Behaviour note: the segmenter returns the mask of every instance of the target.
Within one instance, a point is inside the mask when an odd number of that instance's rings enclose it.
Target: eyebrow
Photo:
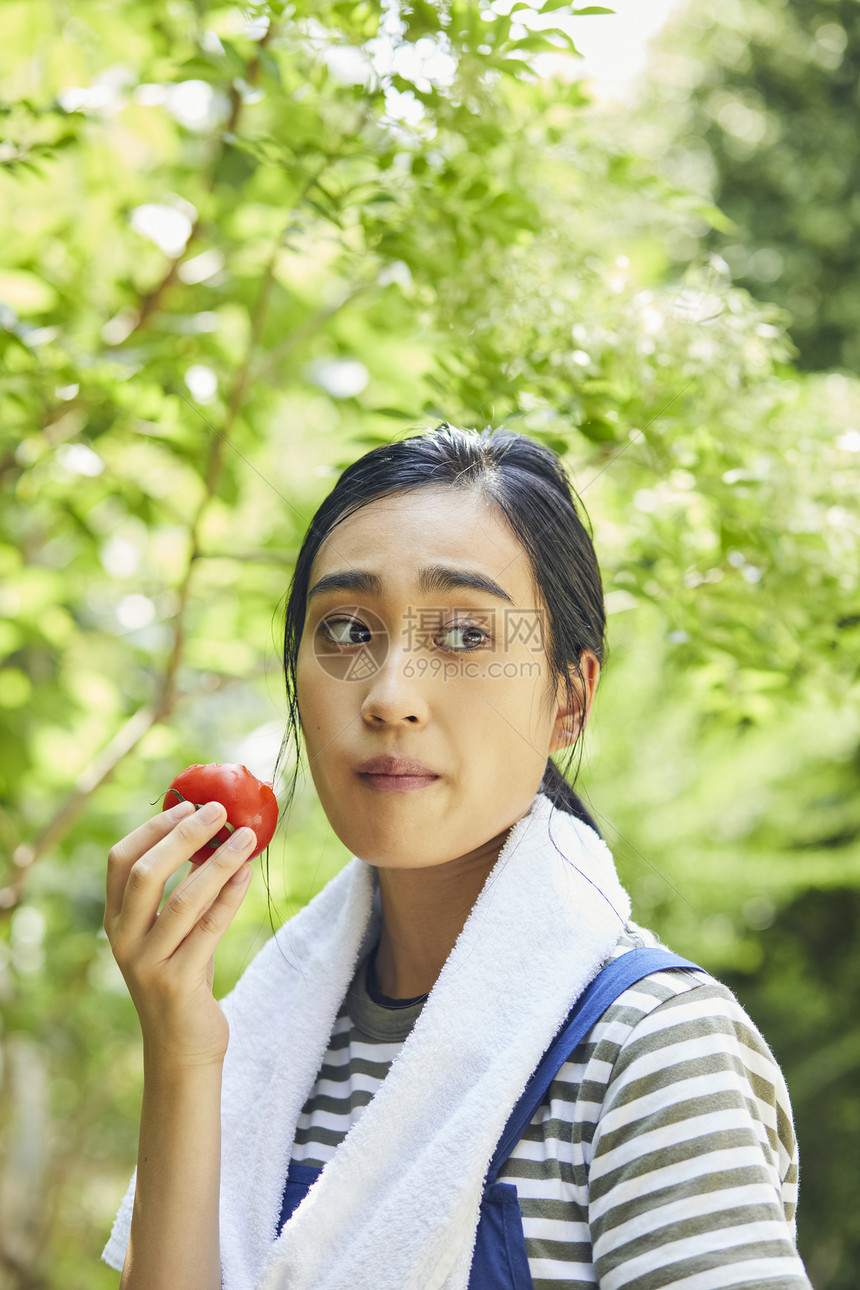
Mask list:
[[[481,572],[437,565],[422,568],[418,572],[418,588],[421,595],[469,589],[488,594],[514,605],[514,599],[494,580]],[[359,570],[343,570],[325,575],[317,581],[308,593],[308,602],[312,597],[331,591],[357,592],[380,597],[383,593],[384,583],[379,575]]]

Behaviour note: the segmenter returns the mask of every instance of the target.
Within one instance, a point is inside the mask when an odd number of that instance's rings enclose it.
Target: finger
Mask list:
[[[112,920],[119,915],[130,868],[137,860],[172,831],[180,820],[190,815],[194,808],[192,803],[182,802],[150,819],[116,843],[109,853],[107,871],[105,921]]]
[[[170,957],[205,916],[235,873],[249,867],[246,862],[256,845],[256,839],[252,829],[244,828],[236,831],[224,845],[206,862],[180,884],[165,902],[148,937],[146,953],[156,961],[163,961]]]
[[[229,878],[213,902],[203,913],[174,954],[174,961],[181,958],[184,966],[188,971],[203,970],[209,971],[209,965],[212,961],[215,949],[236,915],[250,885],[252,874],[251,865],[245,861]]]
[[[174,873],[218,832],[226,819],[226,810],[220,803],[212,802],[186,816],[169,833],[134,862],[128,874],[119,919],[119,928],[123,937],[133,943],[146,934],[154,924],[167,880]]]

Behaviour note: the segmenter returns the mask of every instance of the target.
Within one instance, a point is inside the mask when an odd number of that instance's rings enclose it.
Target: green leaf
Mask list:
[[[700,217],[708,222],[711,227],[722,233],[731,234],[739,231],[738,226],[735,221],[730,218],[714,203],[698,204],[693,208]]]

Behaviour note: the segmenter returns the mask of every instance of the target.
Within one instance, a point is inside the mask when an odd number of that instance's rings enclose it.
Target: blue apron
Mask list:
[[[704,969],[661,948],[631,950],[611,961],[590,984],[573,1007],[562,1029],[548,1048],[514,1108],[490,1163],[481,1204],[468,1290],[533,1290],[516,1185],[498,1181],[498,1175],[543,1101],[560,1068],[618,995],[650,973],[670,969]],[[279,1233],[321,1172],[318,1167],[290,1162],[278,1229]]]

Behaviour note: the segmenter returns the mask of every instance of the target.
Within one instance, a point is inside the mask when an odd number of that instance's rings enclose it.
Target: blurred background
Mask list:
[[[97,1290],[117,1283],[98,1257],[134,1162],[142,1074],[137,1020],[101,929],[107,849],[155,810],[172,777],[191,761],[235,760],[271,777],[286,712],[279,659],[283,601],[306,524],[344,466],[369,447],[446,420],[466,426],[509,425],[563,453],[593,525],[607,593],[610,651],[578,781],[615,853],[638,919],[736,990],[785,1068],[802,1150],[799,1245],[816,1290],[853,1290],[860,1253],[860,715],[860,505],[858,85],[860,10],[854,0],[724,0],[720,7],[626,0],[608,8],[505,0],[309,0],[241,6],[188,0],[7,0],[0,10],[0,488],[0,1118],[0,1285],[17,1290]],[[275,925],[317,892],[346,859],[305,776],[269,851],[270,902],[261,872],[218,956],[216,990],[224,994]]]

